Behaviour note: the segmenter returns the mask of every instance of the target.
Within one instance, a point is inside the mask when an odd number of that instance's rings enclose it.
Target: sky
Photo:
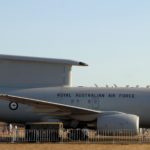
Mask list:
[[[72,74],[73,86],[94,86],[95,83],[99,86],[103,86],[107,85],[112,86],[115,84],[119,86],[125,86],[127,85],[134,86],[138,85],[143,86],[150,85],[150,8],[150,0],[71,0],[26,0],[22,1],[18,0],[0,0],[0,54],[42,57],[55,58],[71,59],[85,62],[90,65],[87,67],[73,67]]]

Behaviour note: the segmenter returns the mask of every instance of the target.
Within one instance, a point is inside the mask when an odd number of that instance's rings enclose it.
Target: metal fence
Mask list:
[[[134,144],[145,143],[150,143],[150,130],[148,129],[140,129],[139,134],[135,134],[135,132],[130,130],[116,130],[115,132],[109,131],[100,131],[83,129],[79,129],[73,130],[75,129],[70,129],[64,130],[66,129],[60,130],[31,130],[20,129],[16,130],[11,131],[13,132],[0,131],[0,142],[23,143],[29,142],[30,143],[34,142],[37,143],[49,142],[68,143],[108,143],[121,144],[119,143],[125,144],[136,143]]]

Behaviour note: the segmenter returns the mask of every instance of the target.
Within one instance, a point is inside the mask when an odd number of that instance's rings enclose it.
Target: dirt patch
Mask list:
[[[139,145],[141,144],[127,145],[117,145],[107,144],[109,145],[101,144],[0,144],[0,150],[150,150],[150,145],[147,144],[143,144]]]

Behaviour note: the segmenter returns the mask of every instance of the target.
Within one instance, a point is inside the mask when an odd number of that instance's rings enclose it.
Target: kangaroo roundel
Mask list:
[[[17,110],[18,108],[18,104],[15,102],[10,102],[9,104],[9,108],[12,110]]]

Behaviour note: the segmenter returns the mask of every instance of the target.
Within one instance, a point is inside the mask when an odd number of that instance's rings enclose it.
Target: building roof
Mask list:
[[[88,66],[86,63],[79,61],[70,60],[66,59],[62,59],[48,58],[34,57],[22,56],[8,55],[4,55],[0,54],[0,62],[1,60],[10,61],[18,61],[33,62],[49,63],[53,63],[57,64],[55,63],[62,64],[70,65],[81,66]]]

